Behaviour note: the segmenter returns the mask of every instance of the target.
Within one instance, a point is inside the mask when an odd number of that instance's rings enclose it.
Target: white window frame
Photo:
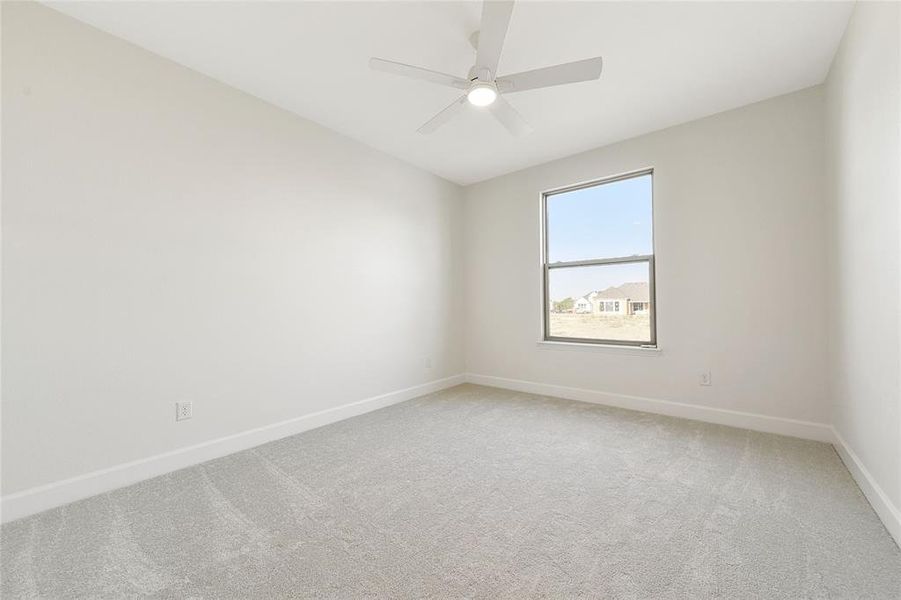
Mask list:
[[[656,250],[654,238],[654,168],[643,169],[545,191],[541,195],[541,243],[542,337],[542,342],[599,345],[657,349],[657,310],[655,276],[655,264]],[[548,263],[549,243],[547,228],[547,203],[548,197],[591,187],[595,187],[647,175],[651,175],[651,230],[652,250],[651,254],[622,257],[600,258],[583,260]],[[551,305],[549,295],[549,276],[551,270],[613,264],[633,264],[636,263],[648,263],[649,291],[648,309],[650,325],[650,341],[615,340],[596,338],[574,338],[549,335],[549,318]]]

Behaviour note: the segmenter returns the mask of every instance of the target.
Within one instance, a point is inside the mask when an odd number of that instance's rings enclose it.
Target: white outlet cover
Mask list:
[[[193,411],[192,408],[192,402],[187,401],[185,402],[176,402],[176,420],[179,421],[184,420],[191,419]]]
[[[710,386],[712,383],[711,375],[710,371],[703,371],[700,376],[700,385],[705,386]]]

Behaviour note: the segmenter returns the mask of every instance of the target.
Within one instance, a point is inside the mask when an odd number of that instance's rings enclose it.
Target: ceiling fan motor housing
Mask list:
[[[477,65],[473,65],[469,71],[468,75],[469,81],[475,81],[477,80],[486,82],[490,82],[494,80],[494,78],[491,73],[489,69],[485,68],[481,68]]]

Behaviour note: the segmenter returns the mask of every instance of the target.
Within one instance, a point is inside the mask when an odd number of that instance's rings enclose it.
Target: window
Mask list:
[[[653,230],[653,171],[647,170],[544,193],[543,195],[543,241],[544,339],[548,341],[613,344],[631,346],[654,346],[656,342]],[[593,302],[598,310],[590,310]]]

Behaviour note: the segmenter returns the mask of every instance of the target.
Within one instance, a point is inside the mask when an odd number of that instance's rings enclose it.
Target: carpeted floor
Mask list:
[[[6,525],[1,537],[2,598],[277,598],[284,597],[375,598],[897,598],[901,597],[901,554],[830,445],[470,385],[465,385],[289,438]]]

